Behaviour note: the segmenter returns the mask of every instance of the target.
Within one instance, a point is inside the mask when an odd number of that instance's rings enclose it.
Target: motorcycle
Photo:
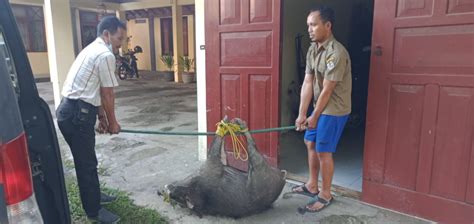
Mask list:
[[[138,60],[135,54],[144,52],[140,46],[136,46],[133,50],[130,50],[122,56],[118,55],[116,56],[117,68],[116,72],[118,73],[118,77],[122,80],[124,80],[128,78],[139,78],[139,75],[137,65],[137,60]]]

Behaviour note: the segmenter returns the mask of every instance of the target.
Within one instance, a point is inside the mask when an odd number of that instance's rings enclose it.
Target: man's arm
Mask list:
[[[308,119],[308,127],[311,128],[316,128],[317,122],[321,114],[328,103],[331,96],[337,84],[337,81],[333,81],[325,79],[324,78],[323,84],[323,88],[319,96],[313,113]]]
[[[101,134],[106,133],[108,130],[108,125],[109,127],[107,120],[105,112],[102,105],[101,107],[100,105],[98,115],[99,123],[98,128],[96,130]]]
[[[108,125],[108,130],[110,134],[117,134],[119,133],[121,128],[117,121],[115,114],[115,97],[113,89],[113,87],[102,87],[100,88],[101,96],[102,106],[107,118],[109,126]]]
[[[306,74],[305,77],[301,90],[300,100],[299,113],[297,120],[295,121],[296,131],[300,131],[305,129],[304,124],[305,126],[307,110],[313,94],[313,85],[314,75],[310,74]]]

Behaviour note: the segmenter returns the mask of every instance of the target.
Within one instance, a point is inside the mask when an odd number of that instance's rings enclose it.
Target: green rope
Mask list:
[[[161,135],[179,135],[190,136],[209,135],[213,135],[217,134],[214,132],[176,132],[162,131],[134,130],[126,129],[122,129],[121,132],[124,133],[146,134]],[[261,129],[249,131],[252,134],[262,133],[280,131],[289,130],[293,130],[297,127],[293,126],[288,126],[284,127],[272,128],[265,129]]]

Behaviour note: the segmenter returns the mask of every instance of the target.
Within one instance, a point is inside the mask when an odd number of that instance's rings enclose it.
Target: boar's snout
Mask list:
[[[164,188],[164,192],[169,198],[169,199],[178,204],[182,207],[185,207],[186,205],[186,200],[188,193],[188,189],[187,187],[179,186],[171,184],[167,184]]]

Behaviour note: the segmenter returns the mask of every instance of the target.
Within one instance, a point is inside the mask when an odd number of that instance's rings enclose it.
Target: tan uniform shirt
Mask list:
[[[351,63],[349,55],[344,46],[332,36],[329,39],[319,46],[315,42],[308,48],[306,67],[306,74],[316,75],[313,84],[314,102],[315,106],[323,87],[323,80],[325,79],[338,82],[330,98],[328,103],[321,114],[340,116],[350,114],[351,110],[351,96],[352,86]]]

